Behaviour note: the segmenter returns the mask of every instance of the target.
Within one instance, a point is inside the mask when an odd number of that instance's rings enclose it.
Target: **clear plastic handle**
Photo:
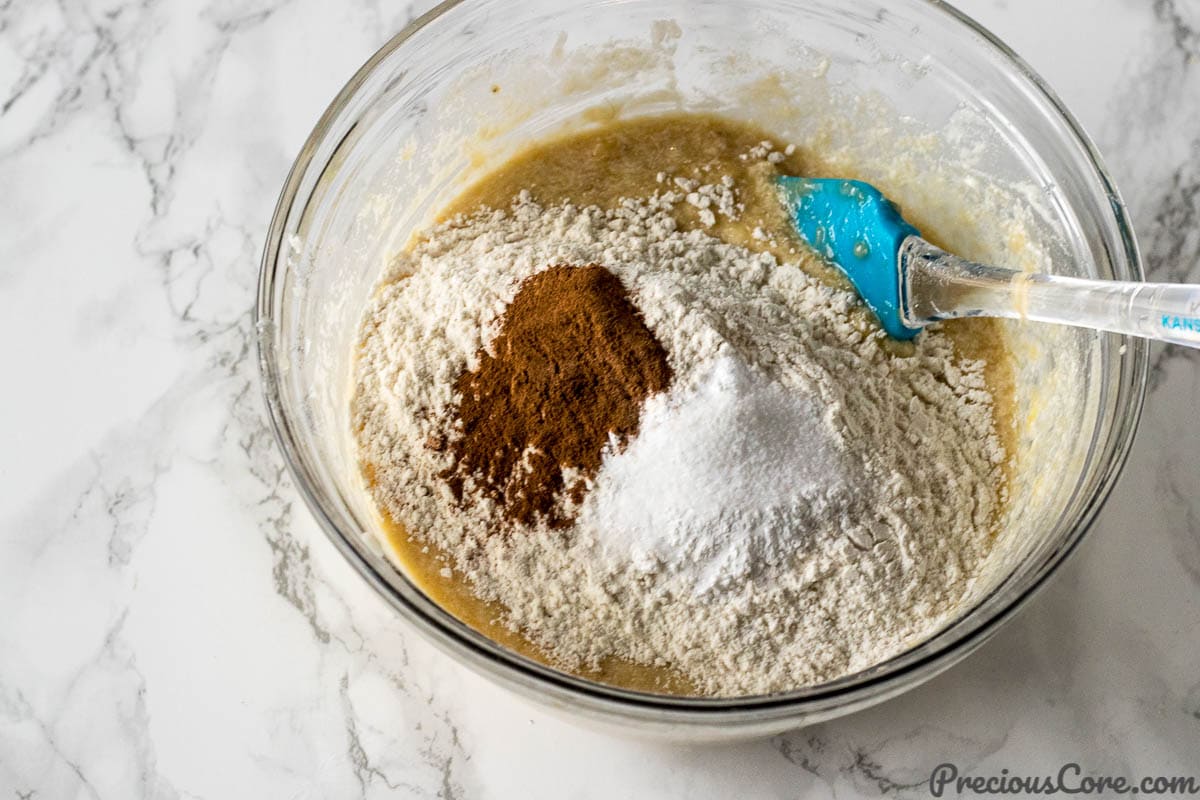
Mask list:
[[[899,249],[901,308],[904,324],[914,327],[945,319],[976,316],[1015,318],[1071,325],[1126,334],[1200,348],[1200,285],[1104,281],[1028,273],[972,263],[940,250],[919,237],[908,237]]]

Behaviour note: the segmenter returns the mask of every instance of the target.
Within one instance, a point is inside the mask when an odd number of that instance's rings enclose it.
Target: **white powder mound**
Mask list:
[[[668,208],[684,196],[666,195],[609,211],[568,206],[543,208],[521,197],[512,209],[449,222],[399,259],[366,311],[353,412],[356,434],[381,507],[410,530],[443,550],[481,598],[502,603],[508,622],[569,669],[589,669],[610,656],[679,670],[703,693],[730,696],[786,691],[870,667],[922,641],[950,621],[990,545],[990,528],[1001,503],[1002,459],[981,363],[963,359],[938,330],[926,330],[908,355],[894,355],[853,294],[823,285],[796,265],[725,243],[701,231],[678,231]],[[450,457],[427,446],[443,434],[454,404],[453,381],[497,335],[501,316],[523,279],[554,265],[604,265],[620,278],[666,352],[675,377],[671,391],[646,403],[640,432],[621,453],[609,452],[572,528],[495,531],[508,524],[494,504],[479,496],[460,506],[439,476]]]
[[[611,563],[631,562],[641,571],[669,570],[688,577],[698,593],[736,590],[746,579],[785,562],[808,545],[807,534],[832,519],[841,521],[844,534],[870,543],[871,534],[859,521],[869,509],[872,487],[842,447],[839,434],[811,392],[799,387],[788,389],[753,372],[734,356],[719,357],[699,386],[681,396],[665,394],[649,399],[642,415],[639,434],[622,453],[610,452],[580,514],[579,525],[592,527]]]

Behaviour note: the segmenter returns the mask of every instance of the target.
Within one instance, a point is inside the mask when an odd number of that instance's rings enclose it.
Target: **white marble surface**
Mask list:
[[[1127,469],[1092,535],[1046,592],[975,657],[915,692],[868,712],[766,741],[716,749],[651,745],[581,730],[525,706],[429,647],[365,586],[320,533],[289,481],[264,419],[253,356],[250,313],[263,234],[286,169],[322,109],[352,70],[420,8],[377,0],[87,0],[0,0],[0,337],[5,367],[0,418],[0,798],[679,797],[926,796],[930,768],[946,760],[978,773],[1045,773],[1070,760],[1107,775],[1200,774],[1200,352],[1157,348],[1144,424]],[[1200,0],[971,0],[963,6],[1007,40],[1047,77],[1097,140],[1130,204],[1152,278],[1200,281]]]

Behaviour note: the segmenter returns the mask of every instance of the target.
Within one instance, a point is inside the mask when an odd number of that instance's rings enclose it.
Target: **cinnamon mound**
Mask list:
[[[554,266],[525,280],[503,316],[501,332],[492,344],[493,354],[480,350],[478,369],[461,374],[454,385],[461,397],[450,436],[439,445],[452,453],[456,466],[442,474],[460,503],[468,480],[503,507],[506,518],[525,525],[544,520],[552,527],[564,527],[572,521],[559,499],[565,496],[578,503],[584,491],[584,479],[595,476],[610,438],[620,447],[637,432],[640,408],[647,397],[668,388],[672,375],[665,350],[646,325],[618,278],[602,266]]]

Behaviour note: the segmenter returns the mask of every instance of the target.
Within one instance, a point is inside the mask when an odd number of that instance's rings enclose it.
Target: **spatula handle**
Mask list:
[[[900,285],[902,316],[906,325],[915,326],[945,319],[976,316],[1013,318],[1057,323],[1127,334],[1191,347],[1200,348],[1200,285],[1105,281],[1029,273],[977,264],[946,253],[916,236],[907,238],[900,248]]]

